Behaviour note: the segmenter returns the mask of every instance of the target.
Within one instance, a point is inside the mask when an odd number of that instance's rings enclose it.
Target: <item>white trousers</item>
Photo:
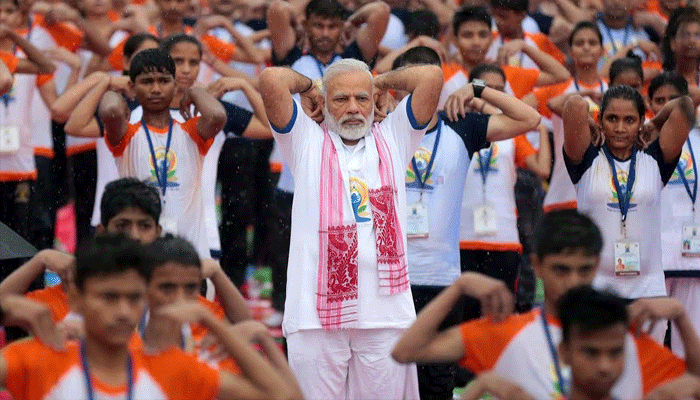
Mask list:
[[[287,337],[289,364],[296,377],[307,400],[419,400],[417,373],[415,364],[397,364],[389,354],[405,329],[353,329],[329,332],[320,329],[296,331]]]
[[[667,278],[666,283],[668,295],[676,299],[684,305],[687,314],[696,332],[700,332],[700,278],[687,278]],[[683,344],[676,326],[672,322],[671,327],[671,342],[672,352],[683,359],[685,355]]]

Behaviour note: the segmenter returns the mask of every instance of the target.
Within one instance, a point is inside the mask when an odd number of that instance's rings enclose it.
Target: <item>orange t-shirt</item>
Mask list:
[[[67,294],[66,293],[61,284],[29,292],[24,296],[30,299],[40,302],[46,305],[51,310],[52,320],[56,323],[62,321],[70,312],[70,306]]]

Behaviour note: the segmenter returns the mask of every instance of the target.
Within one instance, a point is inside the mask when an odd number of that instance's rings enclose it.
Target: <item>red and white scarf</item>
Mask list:
[[[358,271],[358,241],[357,226],[354,221],[344,226],[344,200],[345,184],[343,180],[337,150],[324,123],[323,126],[324,136],[320,182],[320,200],[319,259],[317,307],[322,328],[330,331],[357,327]],[[368,190],[376,236],[376,245],[379,283],[378,290],[380,295],[391,295],[408,289],[409,283],[402,234],[396,207],[397,199],[397,191],[392,160],[388,146],[376,123],[371,127],[379,159],[379,172],[381,184],[380,188]]]

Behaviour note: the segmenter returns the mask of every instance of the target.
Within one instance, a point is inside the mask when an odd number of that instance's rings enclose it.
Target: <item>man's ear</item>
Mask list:
[[[570,358],[568,350],[569,350],[568,346],[563,342],[565,341],[561,341],[558,346],[557,348],[559,356],[560,359],[562,364],[566,365],[570,365]]]
[[[106,228],[100,222],[96,228],[96,233],[98,234],[102,234],[106,232]]]

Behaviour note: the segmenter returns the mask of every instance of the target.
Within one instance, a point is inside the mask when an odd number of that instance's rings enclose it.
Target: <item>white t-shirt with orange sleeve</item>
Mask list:
[[[524,42],[529,45],[538,49],[554,58],[563,65],[566,61],[566,57],[551,41],[545,34],[539,33],[524,32]],[[509,58],[507,65],[529,69],[539,69],[539,66],[527,55],[522,52],[518,52]],[[499,48],[510,40],[504,38],[497,32],[493,32],[493,41],[486,54],[485,60],[497,60]]]
[[[207,240],[202,193],[202,166],[204,158],[214,138],[204,141],[197,131],[198,116],[183,123],[173,120],[172,137],[167,156],[168,166],[165,193],[159,184],[156,172],[163,174],[161,167],[165,158],[168,135],[168,128],[160,129],[153,127],[148,127],[159,169],[154,168],[152,156],[146,132],[140,122],[128,124],[127,132],[118,145],[112,146],[107,142],[114,157],[121,177],[133,177],[146,181],[158,189],[163,205],[160,223],[164,231],[180,235],[189,241],[194,245],[201,257],[209,257],[209,245]]]
[[[565,397],[560,395],[556,387],[558,382],[553,356],[549,348],[540,309],[535,309],[525,314],[513,315],[501,323],[493,323],[486,318],[466,322],[460,326],[465,352],[460,364],[476,373],[492,370],[519,385],[532,396],[537,399],[560,399]],[[625,400],[639,399],[661,383],[676,378],[686,371],[685,363],[645,334],[637,337],[628,332],[625,339],[625,364],[623,372],[611,392],[612,397]],[[562,336],[560,322],[548,315],[547,320],[554,347],[558,347]]]
[[[34,400],[54,400],[65,399],[88,400],[86,378],[80,359],[80,349],[77,343],[68,344],[64,351],[58,351],[42,344],[36,340],[26,340],[11,344],[2,351],[7,370],[5,386],[15,399]],[[198,399],[205,400],[214,399],[218,392],[220,383],[219,374],[215,369],[197,361],[195,356],[189,355],[174,347],[156,354],[146,354],[142,349],[130,347],[133,369],[133,399]],[[126,399],[128,389],[126,384],[116,387],[105,384],[93,375],[92,380],[95,399],[104,400],[117,400]]]

